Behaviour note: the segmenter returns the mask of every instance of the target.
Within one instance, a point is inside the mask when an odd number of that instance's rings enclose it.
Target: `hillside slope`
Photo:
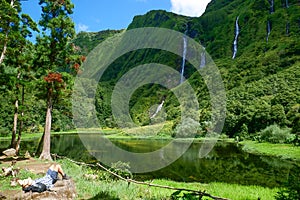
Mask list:
[[[254,133],[274,123],[278,124],[283,127],[290,127],[295,132],[299,132],[300,122],[300,76],[299,72],[300,60],[300,2],[296,0],[274,0],[272,7],[272,0],[213,0],[208,6],[205,13],[200,17],[188,17],[179,15],[161,10],[151,11],[143,15],[134,18],[128,29],[144,27],[160,27],[167,28],[181,32],[201,43],[212,57],[219,68],[227,91],[227,116],[224,133],[231,136]],[[183,59],[167,52],[145,49],[126,54],[112,64],[102,78],[99,88],[96,103],[100,120],[108,126],[113,126],[110,105],[110,97],[114,85],[120,77],[133,67],[145,63],[156,62],[170,66],[179,71]],[[130,104],[130,112],[134,121],[138,124],[143,125],[149,124],[149,110],[151,105],[159,104],[164,97],[166,101],[164,106],[167,113],[167,120],[178,122],[180,115],[180,106],[174,97],[167,90],[156,85],[148,85],[141,88],[132,96]],[[187,62],[185,76],[197,92],[200,104],[201,126],[205,126],[210,117],[210,105],[206,87],[201,79]],[[234,42],[236,38],[237,50],[234,55]],[[81,44],[75,41],[77,45]]]

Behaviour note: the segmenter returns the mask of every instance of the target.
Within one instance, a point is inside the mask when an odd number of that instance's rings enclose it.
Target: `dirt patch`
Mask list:
[[[15,162],[15,167],[20,169],[23,170],[29,171],[35,174],[45,174],[50,165],[56,162],[44,161],[39,160],[32,158],[28,158],[30,159],[19,159],[21,160],[16,159],[12,159],[0,160],[1,164],[0,165],[2,167],[7,167],[12,165],[12,162]]]
[[[34,174],[38,174],[41,177],[45,175],[47,171],[51,164],[56,163],[54,162],[47,161],[42,161],[37,159],[31,158],[27,158],[29,159],[4,159],[0,160],[0,168],[4,167],[8,167],[12,165],[13,162],[14,164],[14,168],[18,168],[21,170],[25,170],[30,172]],[[59,181],[55,184],[52,192],[43,192],[43,194],[34,194],[34,199],[48,199],[46,198],[55,199],[73,199],[76,192],[74,182],[71,180],[67,181]],[[32,197],[32,193],[31,196],[27,196],[30,194],[25,194],[19,186],[16,186],[15,189],[12,188],[4,190],[0,188],[0,194],[5,195],[6,198],[11,199],[29,199]],[[7,179],[8,181],[13,178],[12,177],[11,175],[11,178]],[[60,195],[65,195],[63,196]]]

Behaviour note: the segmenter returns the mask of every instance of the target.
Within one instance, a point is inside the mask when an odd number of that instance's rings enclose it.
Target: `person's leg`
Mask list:
[[[59,175],[60,173],[63,179],[67,179],[71,178],[67,176],[64,172],[60,164],[53,164],[48,168],[51,170],[59,173]]]
[[[65,175],[65,174],[61,166],[62,165],[57,164],[53,164],[48,168],[51,169],[53,171],[55,171],[62,175],[62,176]]]

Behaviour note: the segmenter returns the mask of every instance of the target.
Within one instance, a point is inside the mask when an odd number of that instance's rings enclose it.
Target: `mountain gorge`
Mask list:
[[[283,127],[291,128],[294,133],[299,132],[300,114],[300,93],[299,89],[300,67],[300,2],[295,0],[259,0],[255,1],[249,0],[214,0],[209,3],[204,14],[200,17],[188,17],[179,15],[161,10],[150,11],[144,15],[136,16],[127,29],[132,29],[146,27],[158,27],[171,29],[185,34],[201,44],[213,59],[220,71],[225,85],[227,97],[227,116],[223,132],[230,136],[253,134],[273,124]],[[168,65],[179,71],[182,63],[182,58],[169,53],[150,49],[133,52],[123,56],[113,63],[103,77],[100,83],[96,104],[101,121],[111,127],[110,96],[114,85],[121,76],[132,67],[141,64],[152,62]],[[150,121],[148,113],[151,105],[160,104],[163,98],[166,98],[165,108],[167,115],[167,120],[175,122],[179,120],[180,113],[179,105],[174,96],[159,86],[148,85],[138,89],[132,97],[130,104],[130,112],[134,121],[141,125],[148,125]],[[185,76],[196,91],[200,103],[201,125],[205,124],[210,117],[210,105],[207,91],[202,79],[187,62]],[[93,38],[93,33],[79,33],[74,43],[84,49],[91,49],[97,45],[96,38],[92,39],[93,43],[83,43],[78,41],[85,41],[81,35],[87,34]],[[120,32],[112,31],[97,32],[103,37]]]

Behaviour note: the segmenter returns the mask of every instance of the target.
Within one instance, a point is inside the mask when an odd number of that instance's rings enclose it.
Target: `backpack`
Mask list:
[[[46,191],[47,189],[46,185],[42,183],[36,183],[35,185],[31,185],[27,187],[23,188],[23,191],[26,193],[32,191],[32,192],[36,192],[40,193]]]

